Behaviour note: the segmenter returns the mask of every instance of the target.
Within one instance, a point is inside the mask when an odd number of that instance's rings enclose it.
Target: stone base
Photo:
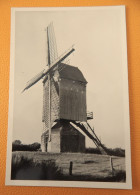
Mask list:
[[[51,141],[48,141],[47,146],[47,152],[52,152],[52,150],[51,143],[52,145]]]
[[[42,152],[46,152],[47,150],[47,138],[46,134],[42,134],[41,139],[41,148]]]
[[[59,121],[52,127],[51,132],[51,141],[47,140],[49,136],[47,131],[45,135],[44,133],[42,136],[42,140],[41,144],[42,152],[56,153],[67,152],[85,152],[85,136],[83,135],[76,129],[71,125],[69,121],[63,120],[61,121]]]

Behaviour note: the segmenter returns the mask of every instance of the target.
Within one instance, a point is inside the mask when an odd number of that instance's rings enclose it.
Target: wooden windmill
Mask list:
[[[42,118],[43,126],[43,131],[41,137],[41,147],[43,152],[85,152],[85,135],[87,135],[103,153],[106,153],[105,149],[96,135],[94,131],[87,122],[87,120],[93,119],[93,113],[87,113],[86,102],[86,86],[87,82],[82,73],[77,67],[71,66],[63,62],[75,49],[72,47],[59,57],[58,58],[56,42],[54,33],[53,24],[51,23],[47,28],[47,37],[48,59],[48,68],[43,70],[33,78],[27,82],[25,89],[23,91],[27,90],[41,79],[43,79],[43,114]]]

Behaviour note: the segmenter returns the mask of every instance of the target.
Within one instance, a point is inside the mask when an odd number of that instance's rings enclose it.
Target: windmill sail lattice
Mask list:
[[[53,119],[51,115],[52,111],[51,98],[52,97],[51,90],[53,86],[52,87],[51,80],[51,76],[49,72],[48,76],[48,81],[46,81],[46,78],[43,86],[44,89],[43,90],[44,95],[43,96],[43,118],[42,122],[44,123],[43,126],[43,133],[48,131],[49,129],[49,133],[48,142],[49,142],[51,141],[51,133],[52,119]],[[49,69],[51,68],[52,64],[56,59],[58,56],[57,51],[57,47],[55,37],[53,25],[53,23],[52,23],[47,27],[47,31],[48,53],[48,65]],[[43,143],[44,143],[46,138],[44,136],[43,139]],[[48,98],[46,101],[46,94]],[[48,148],[49,147],[49,143],[48,144]],[[52,148],[48,149],[51,150],[51,149]],[[47,110],[47,114],[46,112]]]
[[[49,23],[51,24],[47,27],[47,37],[48,45],[47,43],[48,47],[48,64],[49,64],[51,65],[58,57],[57,47],[55,35],[53,25],[53,23]]]

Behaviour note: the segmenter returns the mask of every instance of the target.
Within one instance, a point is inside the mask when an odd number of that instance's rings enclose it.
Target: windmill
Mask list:
[[[100,150],[103,153],[107,153],[104,147],[91,127],[87,121],[93,119],[93,112],[86,112],[86,88],[87,82],[82,73],[78,68],[64,63],[64,61],[69,55],[76,50],[72,47],[65,52],[60,56],[58,58],[57,48],[54,31],[52,22],[47,28],[47,37],[48,65],[47,63],[48,68],[43,70],[29,81],[27,83],[23,91],[27,90],[35,84],[40,80],[43,79],[43,115],[42,113],[43,131],[41,137],[41,147],[43,152],[85,152],[85,135],[89,137]]]

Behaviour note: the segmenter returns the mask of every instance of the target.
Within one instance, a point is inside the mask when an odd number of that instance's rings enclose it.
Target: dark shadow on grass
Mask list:
[[[58,178],[62,175],[61,170],[61,169],[57,167],[54,161],[49,160],[47,161],[35,162],[31,159],[25,158],[27,157],[13,155],[12,160],[11,175],[11,179],[14,180],[51,180],[60,179]]]

